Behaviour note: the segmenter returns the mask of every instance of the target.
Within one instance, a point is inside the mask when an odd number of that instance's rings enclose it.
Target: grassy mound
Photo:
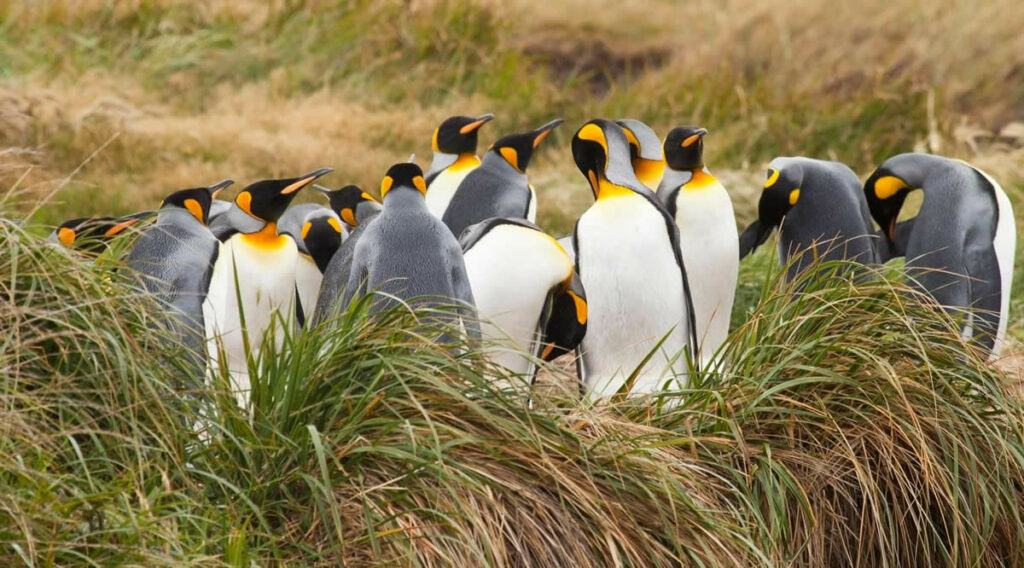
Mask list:
[[[527,410],[519,394],[492,390],[477,350],[454,352],[420,334],[414,315],[399,309],[368,321],[359,309],[325,327],[294,337],[259,370],[251,421],[223,388],[188,388],[166,336],[152,324],[156,306],[133,292],[124,273],[103,256],[96,264],[48,247],[8,222],[0,222],[0,325],[7,333],[0,350],[0,563],[7,565],[93,565],[534,566],[1010,566],[1022,562],[1024,458],[1019,405],[1005,393],[1001,377],[964,349],[944,315],[913,307],[887,280],[855,284],[833,279],[808,287],[796,301],[779,282],[768,285],[750,320],[735,332],[727,348],[728,372],[703,377],[671,408],[636,400],[597,406],[566,400]],[[206,440],[195,432],[197,420],[208,426]]]

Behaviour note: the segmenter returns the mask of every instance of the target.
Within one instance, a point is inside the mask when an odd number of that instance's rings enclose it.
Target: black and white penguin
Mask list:
[[[193,379],[201,378],[205,362],[205,331],[202,306],[208,291],[214,265],[219,253],[220,244],[207,227],[210,204],[216,194],[232,184],[233,180],[224,180],[209,187],[188,189],[175,192],[165,198],[157,214],[156,223],[144,231],[127,257],[127,265],[141,275],[144,289],[166,307],[169,315],[167,325],[192,355]]]
[[[683,259],[691,275],[690,288],[694,307],[701,362],[708,363],[727,337],[738,277],[739,255],[739,241],[732,203],[726,188],[706,169],[703,158],[703,138],[707,133],[706,129],[683,125],[670,131],[664,143],[664,154],[667,165],[657,195],[678,226]]]
[[[553,129],[562,123],[563,119],[559,118],[549,122],[533,131],[505,136],[495,142],[485,155],[481,165],[465,176],[451,200],[442,218],[453,234],[458,237],[469,226],[494,217],[520,218],[535,222],[537,205],[535,189],[528,182],[526,170],[534,151]]]
[[[879,244],[859,179],[851,169],[842,163],[799,157],[779,157],[770,162],[764,187],[758,204],[758,218],[748,226],[740,236],[740,259],[750,254],[768,238],[776,228],[779,232],[778,248],[780,261],[784,266],[792,260],[786,277],[791,281],[807,267],[820,262],[851,259],[870,266],[885,260],[879,252]]]
[[[478,142],[478,129],[495,117],[491,114],[485,114],[478,117],[458,116],[448,117],[434,132],[432,142],[433,160],[425,178],[428,185],[426,201],[428,210],[440,220],[455,192],[467,174],[480,165],[481,161],[476,154]]]
[[[395,305],[398,301],[408,301],[418,297],[430,304],[437,301],[448,301],[463,308],[460,314],[462,324],[471,335],[479,337],[472,291],[466,272],[462,251],[458,242],[444,224],[427,210],[425,199],[427,188],[421,169],[414,163],[398,163],[389,169],[381,183],[382,211],[368,226],[355,246],[350,277],[342,304],[347,307],[353,298],[368,294],[378,294],[374,299],[371,310],[376,311]]]
[[[906,268],[913,284],[928,292],[939,304],[952,311],[969,309],[963,330],[965,338],[977,337],[978,344],[994,358],[998,357],[1005,339],[1013,274],[1016,234],[1012,206],[1001,186],[987,174],[965,162],[927,154],[908,153],[895,156],[882,163],[864,184],[864,193],[872,215],[882,228],[892,247],[906,256]],[[897,218],[907,195],[914,189],[923,190],[923,202],[911,229],[898,231]]]
[[[251,345],[253,361],[258,361],[264,336],[269,332],[276,344],[283,341],[286,329],[276,321],[279,317],[287,327],[296,323],[296,297],[295,276],[299,255],[295,240],[277,233],[277,222],[299,190],[333,169],[322,168],[296,178],[259,181],[248,186],[236,195],[232,209],[223,215],[234,232],[227,236],[215,265],[204,310],[211,364],[214,369],[221,365],[220,348],[225,358],[223,362],[230,374],[240,405],[247,408],[250,388],[247,342]]]
[[[548,359],[576,348],[586,330],[587,315],[585,295],[570,258],[557,242],[533,223],[519,218],[492,218],[467,228],[460,240],[464,256],[466,269],[481,322],[482,337],[487,343],[492,360],[527,381],[533,381],[537,366],[523,354]]]
[[[318,204],[306,203],[289,207],[282,215],[278,223],[278,234],[287,235],[295,241],[299,254],[296,266],[295,283],[299,301],[297,316],[300,325],[304,326],[306,318],[313,315],[323,279],[323,272],[340,245],[347,233],[338,215],[331,209]]]
[[[630,146],[631,164],[638,180],[651,190],[656,190],[659,186],[664,172],[665,162],[661,141],[653,129],[643,122],[635,119],[620,119],[615,122],[623,128]]]
[[[597,201],[578,219],[574,234],[577,270],[587,295],[588,322],[587,331],[580,346],[582,380],[594,395],[607,396],[617,393],[635,372],[631,393],[653,393],[665,388],[679,388],[686,385],[687,359],[696,347],[694,313],[676,225],[652,192],[637,180],[631,165],[628,141],[621,127],[610,121],[598,119],[585,123],[572,139],[572,150],[576,164],[590,185]]]
[[[382,206],[373,196],[354,185],[349,185],[337,190],[329,190],[325,192],[329,197],[331,206],[351,228],[348,235],[331,259],[324,271],[322,284],[312,322],[316,325],[330,315],[335,315],[345,308],[341,303],[345,295],[345,290],[349,280],[355,246],[371,221],[377,217],[382,210]]]
[[[110,240],[120,235],[130,228],[139,227],[141,223],[147,221],[157,214],[153,211],[145,211],[118,218],[110,217],[86,217],[71,219],[63,222],[50,233],[48,241],[68,248],[96,255],[108,250]]]

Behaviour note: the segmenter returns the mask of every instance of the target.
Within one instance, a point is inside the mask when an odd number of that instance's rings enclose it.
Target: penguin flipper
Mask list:
[[[452,267],[452,283],[456,301],[462,304],[460,311],[462,316],[463,325],[469,337],[478,340],[482,337],[476,305],[471,286],[466,270],[460,247],[455,246],[452,251],[455,261]]]
[[[299,328],[305,328],[305,323],[306,317],[304,312],[298,287],[296,286],[294,290],[295,312],[296,320],[298,324]]]
[[[967,255],[967,264],[964,268],[967,280],[970,314],[973,330],[972,337],[977,338],[977,344],[984,349],[986,353],[991,353],[995,345],[1000,319],[1002,297],[999,264],[994,248],[990,247],[984,251],[980,251],[976,254]]]

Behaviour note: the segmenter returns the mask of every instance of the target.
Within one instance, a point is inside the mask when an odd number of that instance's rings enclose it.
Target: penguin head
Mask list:
[[[220,191],[233,184],[233,180],[227,179],[208,187],[194,188],[176,191],[165,198],[161,205],[161,209],[168,208],[179,208],[187,210],[202,224],[207,224],[211,205],[213,200]]]
[[[296,195],[298,191],[318,178],[334,170],[330,168],[321,168],[295,178],[279,179],[258,181],[246,187],[235,198],[234,202],[237,207],[253,218],[269,223],[276,223]]]
[[[331,259],[341,244],[344,230],[337,218],[332,215],[321,215],[309,215],[303,223],[301,230],[302,250],[312,257],[321,273],[325,271]]]
[[[73,219],[62,222],[50,235],[49,241],[61,244],[69,248],[73,247],[87,252],[100,253],[107,249],[107,241],[139,222],[153,215],[152,210],[134,214],[119,218],[105,217],[86,217]]]
[[[478,117],[460,116],[452,116],[445,120],[434,132],[432,144],[434,152],[450,154],[476,154],[478,142],[478,129],[485,124],[493,119],[495,115],[487,113]]]
[[[639,181],[650,188],[657,188],[664,172],[665,162],[661,141],[653,130],[646,124],[636,119],[620,119],[615,122],[623,129],[630,147],[631,164]]]
[[[669,167],[678,171],[692,171],[704,167],[703,152],[704,148],[703,137],[708,133],[706,129],[694,126],[680,126],[671,130],[665,139],[664,148],[664,156]]]
[[[393,191],[401,189],[417,192],[422,196],[425,196],[427,187],[422,170],[419,166],[413,163],[403,162],[394,165],[390,167],[382,181],[380,191],[382,198],[386,202],[388,194]]]
[[[913,191],[922,185],[927,172],[929,156],[919,154],[909,153],[892,157],[881,164],[867,179],[864,186],[865,197],[872,216],[884,231],[889,241],[893,242],[896,222],[906,197]]]
[[[379,202],[371,195],[355,185],[348,185],[336,190],[331,190],[314,184],[313,188],[328,196],[331,209],[335,211],[346,224],[353,228],[358,226],[362,220],[366,219],[367,214],[381,210]]]
[[[489,151],[498,155],[520,172],[524,174],[534,151],[553,129],[560,125],[565,119],[557,118],[530,132],[509,135],[501,138],[493,144]]]
[[[641,185],[632,168],[628,140],[622,128],[612,121],[603,119],[593,119],[584,124],[574,135],[572,141],[572,152],[577,166],[583,175],[587,178],[596,197],[600,198],[600,182],[604,180],[642,193]]]
[[[803,180],[803,167],[785,158],[775,158],[769,165],[764,186],[758,204],[758,218],[740,235],[740,259],[744,258],[767,240],[774,229],[780,226],[784,218],[798,202]]]

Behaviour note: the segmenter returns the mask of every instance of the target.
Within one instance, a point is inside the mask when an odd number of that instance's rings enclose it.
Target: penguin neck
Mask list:
[[[624,197],[638,196],[638,192],[627,186],[617,184],[602,176],[597,179],[598,185],[596,199],[599,202]]]
[[[290,237],[278,234],[277,229],[277,224],[273,222],[266,222],[263,228],[257,232],[240,234],[240,238],[247,243],[258,248],[265,249],[276,249],[286,245]]]
[[[177,207],[172,206],[159,209],[157,216],[157,225],[173,225],[185,227],[192,227],[205,226],[202,222],[197,219],[192,213],[187,210]]]
[[[427,210],[424,195],[412,187],[398,187],[388,192],[384,200],[384,212],[399,210],[403,211],[414,210]]]
[[[366,201],[358,204],[355,209],[355,218],[358,224],[361,225],[372,219],[381,212],[382,205],[378,203],[370,201]]]
[[[490,169],[510,175],[516,174],[521,175],[525,175],[525,171],[520,170],[511,164],[504,158],[497,154],[489,151],[485,155],[480,165]]]
[[[463,169],[476,167],[481,163],[480,159],[473,153],[468,152],[456,154],[435,151],[432,162],[427,174],[428,177],[445,170],[459,171]]]

